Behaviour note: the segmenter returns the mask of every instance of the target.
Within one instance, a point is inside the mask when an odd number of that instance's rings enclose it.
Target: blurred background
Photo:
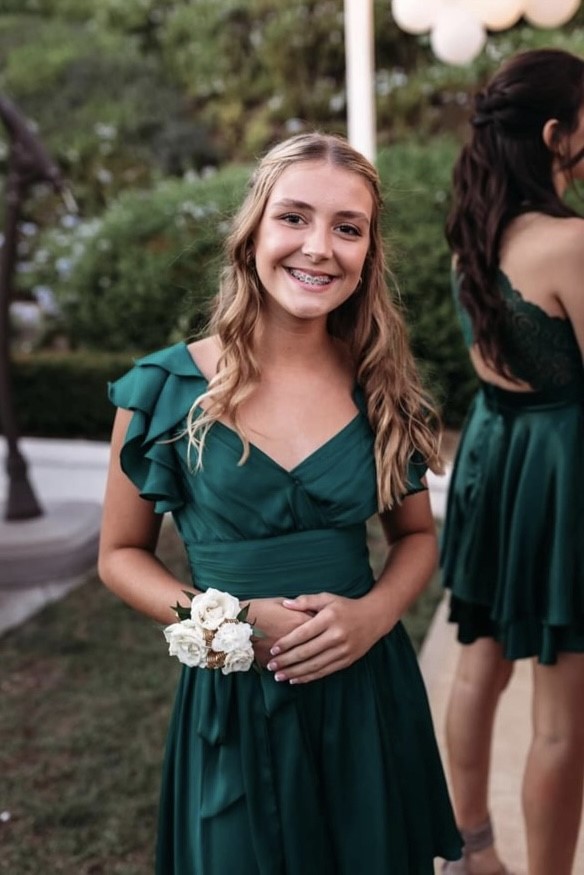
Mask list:
[[[74,446],[99,451],[95,495],[89,496],[93,461],[79,465],[74,503],[83,495],[100,503],[107,453],[113,411],[106,397],[106,383],[124,372],[136,357],[195,333],[205,324],[207,300],[216,292],[223,239],[256,158],[275,141],[304,130],[348,131],[343,0],[31,0],[0,0],[0,92],[27,118],[65,178],[75,199],[64,199],[46,183],[28,189],[19,221],[16,271],[10,289],[10,369],[17,425],[29,453],[55,445],[44,471],[60,491],[73,485]],[[178,664],[168,658],[159,629],[117,601],[98,581],[93,565],[69,594],[0,637],[0,872],[9,875],[144,875],[152,870],[159,772]],[[377,159],[386,201],[384,231],[391,270],[402,301],[416,355],[441,406],[453,447],[475,385],[450,300],[449,255],[443,235],[453,161],[466,134],[471,95],[502,60],[517,50],[554,45],[584,56],[584,6],[559,29],[533,28],[523,18],[504,31],[490,31],[477,58],[463,65],[443,63],[429,33],[415,35],[396,27],[390,0],[373,0]],[[437,577],[404,619],[417,649],[422,644],[441,593]],[[184,552],[171,526],[164,524],[160,556],[181,580],[190,580]],[[0,125],[0,203],[4,204],[10,149],[7,131]],[[17,531],[26,563],[29,521],[0,525],[0,538]],[[374,569],[382,564],[386,547],[378,527],[371,526],[370,545]],[[51,513],[35,523],[44,538]],[[23,602],[25,590],[13,587],[13,598]]]

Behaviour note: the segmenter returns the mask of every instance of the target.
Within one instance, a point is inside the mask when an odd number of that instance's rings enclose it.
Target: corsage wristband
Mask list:
[[[254,664],[253,637],[264,637],[263,633],[247,621],[249,605],[242,607],[238,599],[228,593],[211,588],[197,595],[184,591],[191,601],[190,608],[177,603],[173,608],[179,621],[164,628],[163,633],[169,646],[169,655],[177,657],[180,662],[190,667],[220,669],[224,675],[237,671],[248,671]]]

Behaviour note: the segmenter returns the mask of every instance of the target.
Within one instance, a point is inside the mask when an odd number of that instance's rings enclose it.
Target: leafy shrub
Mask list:
[[[53,288],[61,307],[61,318],[72,345],[105,350],[150,350],[192,333],[204,318],[206,301],[217,289],[222,242],[234,204],[240,201],[247,174],[245,170],[235,167],[209,178],[188,182],[172,180],[161,183],[151,190],[125,193],[97,220],[82,222],[66,233],[64,229],[46,234],[36,252],[34,280]]]
[[[454,139],[437,137],[427,144],[409,140],[381,150],[378,157],[378,166],[383,183],[386,206],[384,221],[390,266],[395,274],[402,297],[414,351],[421,363],[429,384],[442,405],[445,418],[449,425],[459,425],[464,416],[476,382],[457,322],[450,290],[450,257],[444,236],[444,226],[448,209],[451,171],[459,145]]]
[[[39,353],[29,356],[17,356],[13,359],[11,373],[16,419],[20,433],[32,436],[74,438],[109,439],[115,410],[107,398],[107,383],[121,376],[133,363],[131,354],[93,353],[85,351],[77,353]]]

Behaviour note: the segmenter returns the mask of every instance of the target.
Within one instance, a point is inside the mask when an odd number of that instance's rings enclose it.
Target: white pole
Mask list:
[[[376,153],[376,133],[374,73],[373,12],[373,0],[344,0],[344,13],[348,138],[351,144],[365,155],[369,160],[374,161]]]

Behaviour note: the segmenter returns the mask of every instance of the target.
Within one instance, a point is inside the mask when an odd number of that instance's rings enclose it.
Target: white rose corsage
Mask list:
[[[221,670],[223,674],[239,671],[246,671],[255,665],[252,638],[264,637],[263,633],[247,621],[249,605],[242,607],[238,599],[230,594],[211,588],[198,595],[184,591],[191,601],[190,608],[177,603],[173,608],[178,618],[177,622],[166,627],[163,632],[169,647],[169,654],[187,666]]]

